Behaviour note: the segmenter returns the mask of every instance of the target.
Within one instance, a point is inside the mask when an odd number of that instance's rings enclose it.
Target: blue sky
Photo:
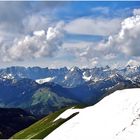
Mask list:
[[[70,2],[63,7],[59,8],[59,9],[56,13],[57,16],[61,19],[61,18],[65,20],[71,19],[79,17],[88,16],[96,17],[101,16],[105,16],[107,15],[108,18],[118,16],[128,16],[126,15],[131,13],[122,13],[122,15],[119,14],[119,10],[128,9],[126,8],[131,9],[139,7],[140,2],[126,2],[128,1],[120,2],[121,1],[117,2],[112,2],[114,1],[106,2],[95,2],[91,1],[87,2],[82,2],[76,1],[78,2]],[[98,7],[105,7],[109,9],[109,13],[108,15],[106,14],[104,13],[103,15],[103,11],[91,11],[93,10],[90,10]],[[71,11],[75,11],[74,13]]]
[[[140,56],[140,49],[139,45],[140,43],[139,39],[140,35],[140,2],[136,2],[132,1],[128,2],[112,2],[114,1],[106,2],[92,2],[94,1],[86,2],[79,2],[81,1],[73,2],[72,1],[66,2],[67,1],[59,2],[49,2],[0,2],[0,59],[1,67],[7,67],[13,65],[33,66],[50,67],[61,67],[66,66],[70,67],[74,66],[85,67],[90,67],[110,65],[113,67],[120,67],[128,64],[135,65],[139,64]]]

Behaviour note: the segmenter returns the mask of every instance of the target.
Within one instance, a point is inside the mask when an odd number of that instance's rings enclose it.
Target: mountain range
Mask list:
[[[44,116],[60,109],[64,107],[81,104],[85,106],[92,105],[96,103],[100,100],[105,96],[119,89],[132,88],[140,87],[140,66],[126,66],[125,68],[117,69],[111,69],[109,66],[89,69],[87,68],[81,69],[77,67],[74,67],[70,69],[66,68],[66,67],[58,69],[54,69],[35,67],[27,67],[29,68],[21,67],[13,67],[15,66],[3,69],[0,69],[0,107],[7,108],[11,107],[14,108],[16,107],[24,109],[39,117]]]
[[[97,82],[97,81],[106,79],[111,77],[117,74],[122,76],[126,79],[130,79],[134,81],[138,81],[139,79],[140,70],[140,66],[133,66],[127,65],[126,67],[122,68],[115,68],[113,69],[108,66],[104,67],[102,67],[86,68],[81,69],[77,67],[73,67],[69,69],[66,67],[57,69],[53,69],[37,67],[31,67],[25,68],[27,67],[22,67],[14,66],[2,69],[0,69],[0,78],[3,79],[14,79],[18,80],[24,78],[32,79],[41,84],[45,82],[53,82],[60,85],[64,87],[75,87],[89,81]]]

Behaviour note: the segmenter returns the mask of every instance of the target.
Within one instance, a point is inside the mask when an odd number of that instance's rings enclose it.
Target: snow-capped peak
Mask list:
[[[11,74],[6,74],[8,75],[3,75],[2,78],[7,79],[14,79],[14,76]]]
[[[106,97],[101,101],[95,105],[84,109],[79,110],[79,114],[55,130],[49,135],[44,139],[47,140],[76,140],[74,139],[81,140],[86,140],[84,139],[91,140],[95,139],[98,140],[139,140],[140,138],[140,132],[139,134],[140,126],[140,89],[126,89],[128,90],[117,91],[109,96]],[[64,114],[66,117],[66,112]],[[61,117],[63,118],[62,114]]]
[[[86,72],[83,72],[83,77],[82,78],[86,81],[90,81],[92,77],[92,75],[88,76],[87,77]]]
[[[71,72],[75,71],[80,70],[79,68],[75,66],[76,67],[72,67],[70,70]]]

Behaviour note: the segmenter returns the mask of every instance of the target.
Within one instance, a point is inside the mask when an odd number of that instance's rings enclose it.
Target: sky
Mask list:
[[[38,1],[10,2],[4,2],[0,1],[0,67],[19,66],[37,66],[55,68],[63,67],[65,66],[70,67],[77,66],[82,68],[87,67],[104,66],[108,65],[114,68],[129,65],[139,65],[140,59],[140,2],[129,1],[121,2],[109,1],[111,2],[97,2],[89,1],[91,2],[69,1],[50,1],[36,2]]]

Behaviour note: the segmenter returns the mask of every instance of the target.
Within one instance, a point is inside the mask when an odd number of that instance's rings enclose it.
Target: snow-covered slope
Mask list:
[[[55,130],[49,135],[44,139],[47,140],[56,140],[54,139],[61,140],[94,140],[92,139],[99,140],[139,140],[140,138],[140,89],[126,89],[128,90],[117,91],[114,93],[106,97],[98,103],[96,105],[83,109],[78,110],[79,114]],[[64,112],[64,117],[66,116],[67,112]],[[63,118],[63,114],[61,114],[60,118]],[[70,115],[69,111],[68,109],[68,115]],[[73,113],[75,111],[70,111]],[[78,111],[76,110],[75,110],[76,113]]]

